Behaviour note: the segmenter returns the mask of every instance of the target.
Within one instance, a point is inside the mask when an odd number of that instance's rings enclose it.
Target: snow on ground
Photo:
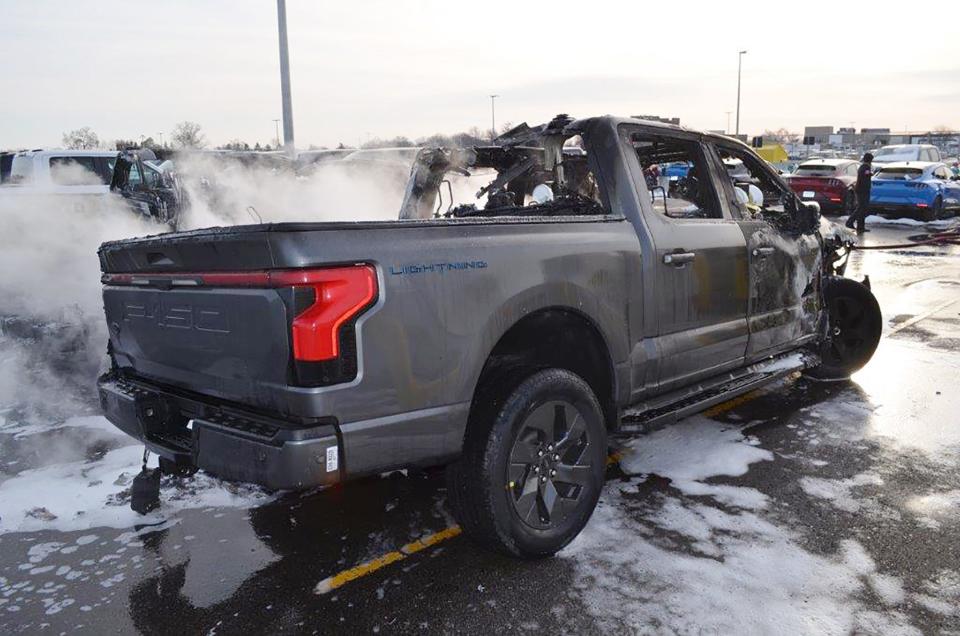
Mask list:
[[[586,530],[560,554],[573,564],[578,596],[605,631],[657,633],[794,633],[842,634],[853,633],[920,634],[901,611],[909,601],[923,602],[940,614],[950,615],[949,601],[960,596],[960,584],[949,571],[927,585],[924,598],[909,598],[900,579],[879,571],[872,557],[855,538],[840,539],[834,551],[820,554],[806,550],[801,533],[780,519],[788,512],[753,488],[709,482],[714,477],[745,475],[754,463],[773,459],[773,454],[733,427],[697,417],[631,443],[620,466],[627,472],[643,475],[609,483]],[[807,482],[804,490],[851,508],[854,489],[883,483],[877,475],[866,474],[836,483],[825,480]],[[649,474],[669,479],[679,495],[644,491]],[[868,609],[863,599],[873,594],[885,610]]]

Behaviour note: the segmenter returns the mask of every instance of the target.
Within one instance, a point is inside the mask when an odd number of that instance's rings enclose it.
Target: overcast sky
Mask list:
[[[576,116],[653,114],[676,116],[692,128],[723,129],[736,104],[737,51],[744,48],[741,132],[820,125],[927,129],[941,124],[960,128],[960,3],[950,0],[925,3],[832,1],[612,2],[597,0],[575,2],[337,1],[287,0],[296,145],[354,143],[371,137],[415,136],[490,126],[490,93],[497,93],[497,123],[545,120],[562,111]],[[232,140],[270,142],[281,111],[275,2],[268,0],[138,1],[0,0],[0,147],[58,146],[63,131],[88,125],[104,140],[154,135],[185,119],[199,122],[212,145]]]

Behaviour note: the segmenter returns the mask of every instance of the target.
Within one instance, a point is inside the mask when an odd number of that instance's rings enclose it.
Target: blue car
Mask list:
[[[870,204],[871,210],[888,216],[914,216],[924,221],[931,221],[945,216],[948,211],[956,212],[960,207],[960,181],[945,164],[936,162],[910,162],[885,163],[873,176],[871,189]]]
[[[662,167],[662,175],[670,178],[671,181],[676,181],[687,176],[692,165],[687,162],[675,162],[673,163],[669,163]]]

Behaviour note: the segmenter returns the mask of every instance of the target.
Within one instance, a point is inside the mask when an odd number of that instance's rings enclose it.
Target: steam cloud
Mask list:
[[[96,410],[94,385],[97,373],[105,368],[106,331],[103,316],[97,248],[103,241],[161,233],[165,228],[134,215],[119,196],[111,194],[75,196],[32,194],[16,186],[0,188],[0,434],[54,428],[71,416]],[[176,160],[176,172],[181,175],[189,203],[181,222],[181,229],[277,221],[355,221],[396,218],[410,166],[389,162],[330,162],[303,176],[265,166],[252,166],[201,155]],[[77,184],[93,183],[97,178],[78,166],[60,167],[59,180]]]

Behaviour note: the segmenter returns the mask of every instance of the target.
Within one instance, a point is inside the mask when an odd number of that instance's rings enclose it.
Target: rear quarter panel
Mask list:
[[[342,422],[373,419],[401,413],[469,402],[485,360],[501,336],[522,317],[541,308],[563,306],[579,311],[593,321],[606,339],[614,363],[625,361],[629,350],[627,320],[636,281],[630,275],[639,272],[639,243],[631,225],[622,220],[605,222],[514,223],[471,225],[449,224],[333,233],[296,232],[272,236],[271,250],[285,266],[306,266],[325,263],[374,262],[380,275],[380,300],[358,323],[359,374],[354,383],[318,389],[287,389],[290,410],[302,416],[334,415]]]

